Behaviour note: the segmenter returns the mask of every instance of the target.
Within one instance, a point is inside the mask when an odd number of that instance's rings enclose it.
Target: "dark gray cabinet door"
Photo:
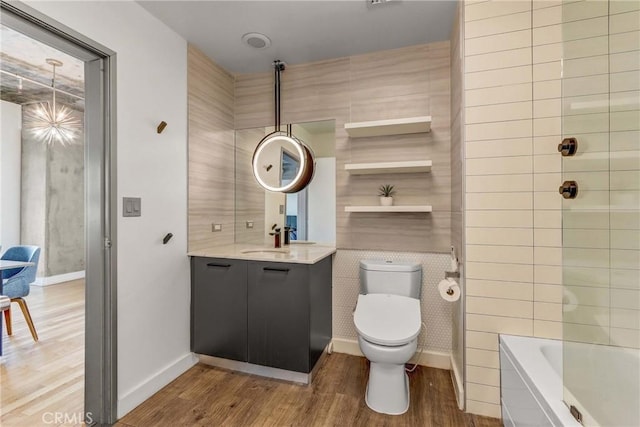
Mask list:
[[[192,257],[192,294],[191,309],[192,317],[191,344],[193,352],[201,354],[242,361],[247,361],[247,262],[241,260]]]
[[[308,266],[303,264],[259,262],[249,262],[248,269],[249,288],[248,293],[248,361],[251,363],[300,372],[309,373],[309,301]]]

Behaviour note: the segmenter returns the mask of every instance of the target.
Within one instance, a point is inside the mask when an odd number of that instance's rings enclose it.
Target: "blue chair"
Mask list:
[[[38,342],[38,336],[25,300],[22,298],[29,294],[30,290],[30,284],[35,281],[40,252],[40,248],[36,246],[15,246],[9,248],[0,258],[4,260],[31,262],[35,264],[32,266],[12,269],[2,270],[2,286],[0,289],[0,294],[4,295],[10,298],[12,302],[17,302],[19,305],[30,330],[34,340]],[[11,310],[9,309],[4,312],[6,326],[8,335],[12,335]]]

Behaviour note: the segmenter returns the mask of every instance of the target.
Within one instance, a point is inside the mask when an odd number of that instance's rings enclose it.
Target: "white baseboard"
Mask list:
[[[117,418],[121,418],[161,389],[193,366],[198,362],[198,358],[192,353],[188,353],[167,366],[156,374],[143,382],[133,389],[124,394],[123,396],[118,398],[117,411]]]
[[[450,361],[451,367],[451,375],[458,406],[460,410],[464,410],[464,390],[461,373],[458,370],[452,355]]]
[[[419,365],[448,370],[451,370],[451,354],[446,352],[426,351],[422,351],[415,355],[409,363],[418,363]],[[342,353],[364,357],[356,340],[333,338],[332,341],[332,352]]]
[[[47,286],[61,283],[85,278],[85,270],[63,274],[45,277],[38,277],[35,282],[32,283],[32,285],[41,286]]]

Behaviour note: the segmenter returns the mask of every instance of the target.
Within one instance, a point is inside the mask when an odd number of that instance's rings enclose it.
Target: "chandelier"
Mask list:
[[[64,64],[60,61],[55,59],[47,58],[46,62],[53,67],[53,76],[51,85],[52,89],[52,102],[42,102],[37,107],[28,109],[25,113],[25,127],[37,138],[49,145],[57,144],[68,145],[78,141],[82,125],[81,120],[75,116],[73,110],[63,105],[58,107],[56,104],[56,90],[55,86],[56,68]]]

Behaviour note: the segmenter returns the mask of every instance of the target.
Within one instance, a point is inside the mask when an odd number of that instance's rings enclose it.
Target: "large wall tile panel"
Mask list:
[[[193,45],[189,45],[188,50],[189,163],[188,198],[188,251],[234,243],[234,237],[234,78],[210,59]],[[213,223],[222,224],[222,232],[212,232]]]

